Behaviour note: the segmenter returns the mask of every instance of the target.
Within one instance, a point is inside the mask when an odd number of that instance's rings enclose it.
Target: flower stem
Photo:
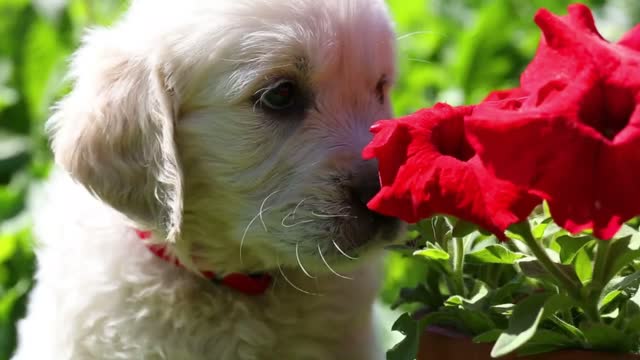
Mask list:
[[[591,283],[589,287],[589,294],[587,294],[587,301],[590,306],[594,308],[595,313],[597,316],[596,320],[600,321],[598,306],[603,289],[610,280],[609,267],[609,255],[612,243],[616,240],[605,241],[598,240],[595,258],[593,266],[593,275]]]
[[[557,264],[553,262],[541,244],[532,236],[530,225],[527,220],[516,225],[514,230],[518,234],[522,236],[523,240],[546,271],[556,279],[573,299],[577,301],[584,312],[588,320],[592,322],[599,322],[600,318],[597,305],[597,300],[594,302],[590,296],[586,296],[581,292],[582,285],[569,276],[567,273],[563,272]]]
[[[562,271],[556,263],[552,261],[546,251],[538,241],[534,237],[531,232],[530,225],[526,220],[518,225],[518,229],[517,233],[522,236],[523,240],[546,271],[562,284],[569,294],[577,300],[581,300],[582,298],[580,290],[581,285],[576,283],[569,275]]]
[[[593,277],[592,284],[595,288],[592,290],[598,290],[598,294],[610,279],[608,279],[609,274],[607,274],[608,270],[608,266],[609,252],[610,251],[612,242],[616,240],[604,241],[598,240],[596,254],[593,267]]]
[[[453,261],[454,283],[454,290],[456,294],[465,297],[464,274],[464,242],[462,237],[455,237],[453,244]]]
[[[597,298],[596,299],[586,298],[582,303],[582,307],[587,318],[591,323],[601,323],[602,319],[599,312],[598,305],[599,302]]]

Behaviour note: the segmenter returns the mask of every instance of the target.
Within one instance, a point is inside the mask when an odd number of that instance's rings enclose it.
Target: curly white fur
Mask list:
[[[378,228],[374,216],[356,207],[353,192],[361,179],[376,176],[371,166],[360,159],[361,148],[369,140],[368,127],[377,119],[389,117],[390,105],[385,93],[394,76],[393,32],[383,0],[185,0],[138,0],[115,27],[90,31],[73,61],[71,74],[75,88],[58,106],[48,125],[57,162],[62,170],[53,177],[37,211],[38,271],[27,318],[20,323],[20,344],[15,360],[114,359],[368,359],[383,358],[373,333],[371,307],[377,291],[378,265],[376,249],[399,233],[397,225]],[[257,108],[255,94],[278,78],[292,79],[307,95],[310,105],[298,116],[281,117]],[[275,275],[274,285],[265,295],[253,298],[214,284],[194,274],[205,269],[221,273],[263,271]],[[154,257],[135,234],[134,227],[154,232],[151,242],[165,245],[188,269],[180,268]]]

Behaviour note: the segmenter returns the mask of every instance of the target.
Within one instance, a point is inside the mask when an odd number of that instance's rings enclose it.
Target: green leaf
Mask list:
[[[458,220],[455,224],[452,230],[452,236],[455,237],[464,237],[472,233],[477,230],[477,226],[475,224],[462,220]]]
[[[600,301],[599,302],[598,308],[601,309],[610,304],[611,303],[622,294],[622,290],[613,290],[604,295]]]
[[[630,337],[620,330],[610,325],[599,323],[594,324],[588,324],[580,327],[585,336],[589,344],[594,350],[603,351],[632,352],[637,350],[638,338]]]
[[[449,297],[445,302],[445,306],[458,306],[466,309],[473,310],[482,310],[481,302],[486,299],[489,294],[489,290],[485,284],[482,284],[478,289],[474,295],[469,299],[464,298],[461,296],[457,295]]]
[[[476,343],[492,343],[496,341],[499,337],[502,332],[502,330],[498,329],[492,329],[490,330],[485,332],[473,338],[473,342]]]
[[[601,316],[602,318],[607,319],[615,319],[619,317],[620,315],[620,310],[619,308],[615,308],[610,311],[611,312],[603,313]]]
[[[629,301],[634,304],[640,308],[640,289],[638,289],[632,297],[630,297]]]
[[[545,304],[544,308],[545,312],[544,315],[545,318],[549,317],[553,315],[559,311],[567,310],[572,307],[577,306],[576,302],[568,296],[563,294],[554,294],[548,298]]]
[[[439,244],[442,247],[444,247],[448,239],[450,239],[451,235],[452,226],[446,218],[441,216],[435,216],[430,219],[424,220],[418,223],[417,225],[420,231],[427,240],[431,242]]]
[[[508,283],[503,285],[499,288],[494,291],[491,297],[491,304],[501,304],[512,301],[517,292],[522,291],[524,283],[522,279],[515,279]]]
[[[0,297],[0,323],[8,321],[8,317],[11,315],[12,311],[11,311],[15,304],[22,296],[26,294],[30,287],[30,280],[22,279],[14,286],[6,292]]]
[[[544,305],[548,298],[548,295],[542,294],[540,295],[533,295],[525,299],[521,302],[517,304],[510,319],[508,328],[499,336],[491,352],[491,357],[498,357],[506,355],[514,351],[523,345],[533,337],[544,314]]]
[[[592,261],[587,252],[585,246],[579,250],[575,257],[574,261],[574,265],[575,271],[578,277],[583,284],[585,284],[591,281],[593,274],[593,270]]]
[[[543,319],[549,317],[562,310],[568,309],[575,305],[573,300],[567,296],[562,294],[551,295],[543,293],[532,295],[522,301],[515,306],[507,329],[501,334],[493,348],[491,355],[497,357],[507,355],[527,343],[536,333],[538,326]]]
[[[638,284],[640,284],[640,272],[634,272],[626,276],[615,277],[604,287],[600,301],[601,305],[603,303],[605,298],[609,296],[609,294],[613,292],[625,290],[634,287],[638,287]]]
[[[496,325],[490,317],[483,311],[474,310],[460,307],[453,307],[445,307],[426,316],[421,322],[421,326],[430,326],[435,325],[451,329],[457,330],[464,333],[475,334],[483,333],[492,329],[496,328]]]
[[[450,256],[446,251],[433,247],[422,250],[419,250],[413,253],[414,256],[422,257],[431,260],[447,260],[451,257]]]
[[[552,217],[548,217],[544,219],[544,220],[533,227],[532,232],[533,236],[538,240],[544,239],[549,237],[558,235],[567,232],[555,223],[554,223]]]
[[[453,307],[462,306],[464,302],[464,301],[463,297],[458,295],[457,295],[449,297],[447,300],[446,300],[444,305],[447,306],[455,306]]]
[[[510,303],[506,303],[504,304],[500,304],[491,306],[492,310],[503,315],[507,315],[512,314],[515,304]]]
[[[640,259],[640,249],[635,248],[635,244],[632,244],[632,236],[628,236],[620,239],[608,240],[612,241],[607,258],[611,260],[607,264],[606,274],[605,278],[607,281],[619,273],[622,269],[630,264],[635,260]]]
[[[394,245],[389,245],[385,247],[385,250],[405,256],[410,256],[414,255],[415,251],[415,248],[411,246],[400,244],[392,244]]]
[[[564,235],[556,239],[555,242],[559,247],[559,254],[562,264],[571,264],[579,252],[581,250],[591,243],[595,243],[594,239],[588,236],[575,237],[568,235]]]
[[[30,153],[32,149],[31,143],[27,137],[18,135],[14,133],[4,132],[0,132],[0,181],[5,182],[9,182],[14,176],[18,172],[26,166],[30,160]]]
[[[381,294],[381,298],[385,303],[392,304],[398,302],[398,294],[402,288],[413,288],[426,283],[425,279],[429,279],[429,277],[438,277],[438,274],[430,270],[430,266],[423,260],[413,257],[404,257],[396,252],[391,252],[386,256],[384,268],[385,268],[383,286]]]
[[[12,234],[2,234],[0,237],[0,265],[6,261],[13,256],[16,250],[18,243],[17,237]]]
[[[630,332],[640,332],[640,314],[632,317],[626,321],[625,329]]]
[[[45,116],[47,110],[53,99],[58,93],[63,82],[63,71],[66,63],[65,59],[69,53],[56,28],[49,22],[44,19],[38,18],[29,29],[23,49],[31,56],[26,57],[21,67],[24,84],[23,90],[29,109],[32,120],[42,121]]]
[[[535,334],[530,340],[517,351],[518,355],[525,356],[551,352],[562,349],[575,347],[579,346],[579,342],[578,342],[563,334],[555,331],[540,329]]]
[[[551,217],[547,217],[535,226],[533,227],[532,231],[532,235],[538,240],[543,238],[545,234],[545,230],[546,230],[550,223],[552,223],[552,219]]]
[[[13,217],[19,213],[23,209],[24,205],[25,198],[24,193],[21,189],[15,189],[9,186],[0,186],[0,220],[7,219]]]
[[[466,300],[465,299],[465,303],[474,305],[477,304],[486,298],[489,294],[489,290],[486,284],[483,283],[477,290],[470,299]]]
[[[530,257],[517,261],[518,266],[523,274],[528,277],[536,279],[544,279],[548,280],[555,281],[555,280],[547,271],[537,259]],[[573,266],[558,264],[558,268],[572,278],[573,278],[576,283],[580,281],[576,274]]]
[[[11,77],[13,72],[13,68],[12,64],[10,60],[3,57],[0,60],[0,112],[5,108],[15,104],[19,99],[19,95],[17,91],[7,85]]]
[[[468,259],[473,262],[480,263],[507,264],[515,264],[517,260],[524,258],[526,255],[521,253],[517,253],[512,251],[508,249],[503,245],[490,245],[481,250],[477,251],[467,254]]]
[[[409,228],[411,229],[408,231],[407,232],[406,237],[408,241],[411,241],[419,239],[420,233],[418,230]]]
[[[400,289],[400,293],[397,300],[391,305],[392,309],[398,308],[400,305],[416,303],[424,304],[428,304],[429,300],[435,297],[424,285],[420,284],[414,288],[404,288]]]
[[[418,323],[412,319],[408,312],[399,317],[392,327],[392,331],[398,331],[406,337],[395,345],[392,349],[388,350],[386,356],[388,360],[402,360],[415,359],[418,349],[420,332],[419,334]]]
[[[580,344],[581,344],[581,347],[585,347],[586,339],[582,331],[573,325],[563,320],[556,315],[553,315],[549,317],[555,324],[569,336],[574,340]]]

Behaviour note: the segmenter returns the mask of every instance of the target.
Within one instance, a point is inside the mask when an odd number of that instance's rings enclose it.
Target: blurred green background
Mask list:
[[[86,27],[110,24],[127,6],[123,0],[0,0],[0,360],[8,359],[15,345],[15,323],[24,313],[26,296],[31,286],[35,265],[32,250],[31,222],[28,203],[30,189],[46,178],[51,165],[51,157],[43,128],[50,106],[68,90],[69,84],[63,81],[69,57]],[[518,75],[535,52],[539,34],[531,19],[537,8],[545,7],[557,13],[564,13],[569,0],[388,0],[397,23],[399,79],[393,96],[396,114],[404,114],[440,101],[458,104],[479,101],[490,89],[511,87],[517,84]],[[640,21],[640,0],[596,1],[584,1],[596,11],[600,29],[607,39],[616,39],[627,29]],[[387,261],[387,277],[381,298],[387,304],[394,300],[400,287],[420,281],[422,274],[420,265],[392,254]]]

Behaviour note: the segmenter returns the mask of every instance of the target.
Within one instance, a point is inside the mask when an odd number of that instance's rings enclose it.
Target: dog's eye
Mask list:
[[[376,90],[375,88],[377,99],[380,104],[384,104],[386,95],[386,90],[388,85],[388,81],[385,74],[380,79],[376,85]]]
[[[262,106],[275,111],[280,111],[288,109],[295,105],[296,95],[297,90],[294,82],[290,80],[280,80],[265,90],[261,95],[259,100]]]

